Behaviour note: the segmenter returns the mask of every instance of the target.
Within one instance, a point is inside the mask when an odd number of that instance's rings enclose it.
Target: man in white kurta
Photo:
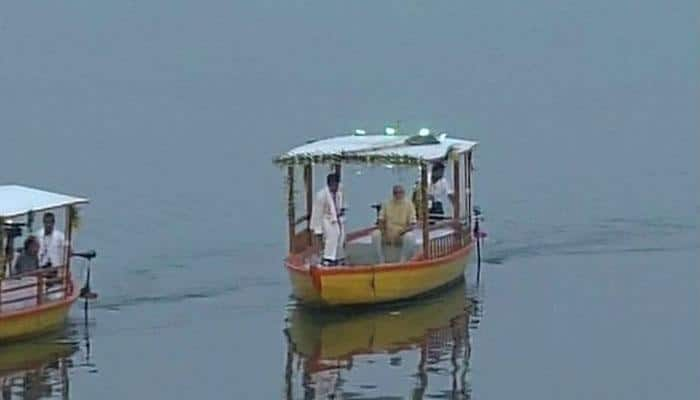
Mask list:
[[[448,181],[444,175],[445,170],[444,163],[439,162],[434,164],[429,178],[429,184],[427,192],[429,203],[429,210],[428,212],[431,217],[444,217],[446,212],[445,207],[448,201],[454,206],[455,199],[453,190],[451,188]]]
[[[345,233],[343,211],[344,206],[342,192],[340,188],[340,177],[336,174],[329,174],[326,179],[327,185],[316,194],[312,209],[310,224],[311,231],[318,237],[322,236],[324,245],[323,248],[323,265],[338,265],[344,262]]]
[[[38,239],[40,244],[39,253],[39,267],[46,267],[49,265],[52,267],[63,266],[65,259],[66,243],[64,234],[55,228],[55,218],[54,214],[49,212],[43,215],[43,228],[34,233]]]

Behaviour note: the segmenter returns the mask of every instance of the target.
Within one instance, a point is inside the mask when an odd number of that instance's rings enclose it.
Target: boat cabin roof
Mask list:
[[[0,185],[0,218],[10,218],[20,216],[32,212],[37,212],[72,205],[87,203],[88,199],[50,192],[28,187],[16,185]]]
[[[275,163],[289,165],[315,163],[319,164],[328,163],[361,163],[380,164],[413,165],[445,159],[451,154],[459,154],[467,152],[476,146],[477,142],[461,139],[428,135],[421,136],[393,135],[348,135],[314,141],[294,148],[276,158]]]

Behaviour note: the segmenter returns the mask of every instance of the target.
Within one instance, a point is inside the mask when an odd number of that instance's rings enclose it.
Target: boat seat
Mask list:
[[[348,265],[371,265],[379,263],[378,255],[374,247],[370,244],[365,244],[349,243],[346,248],[346,261]],[[383,247],[385,261],[389,263],[399,261],[401,254],[401,246],[389,245],[385,244]]]
[[[428,217],[429,221],[442,221],[452,219],[452,218],[453,217],[442,214],[429,214]]]
[[[454,232],[454,228],[448,227],[443,227],[445,228],[433,229],[429,232],[430,239],[438,238],[449,234]],[[348,242],[350,244],[362,244],[371,245],[371,233],[358,237]],[[421,229],[417,228],[413,230],[413,232],[419,245],[422,244],[422,234]]]
[[[367,234],[356,238],[348,242],[346,246],[346,260],[349,265],[363,265],[374,264],[378,262],[376,251],[371,242],[371,232]],[[398,261],[400,257],[400,246],[385,245],[384,250],[385,257],[388,262],[394,261]],[[443,227],[445,228],[434,229],[429,232],[430,239],[446,236],[454,232],[454,229],[450,227]],[[416,228],[413,232],[416,238],[416,249],[420,249],[423,243],[422,236],[422,232],[420,228]]]
[[[431,221],[440,221],[452,219],[452,217],[447,215],[441,214],[428,214],[428,219]],[[382,204],[380,203],[375,203],[370,205],[370,207],[374,209],[376,212],[376,216],[378,220],[382,208]]]

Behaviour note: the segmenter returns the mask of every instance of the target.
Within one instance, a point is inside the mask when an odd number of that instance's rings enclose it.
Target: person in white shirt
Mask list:
[[[332,173],[327,176],[327,186],[317,192],[313,206],[310,221],[311,231],[315,234],[317,238],[322,238],[324,244],[322,265],[338,265],[344,262],[345,233],[344,222],[343,194],[340,188],[340,179],[339,175]]]
[[[444,205],[448,199],[453,206],[455,200],[454,193],[447,180],[444,175],[445,167],[443,163],[438,162],[433,165],[427,192],[429,202],[429,216],[444,217],[445,213]]]
[[[43,225],[45,226],[34,234],[38,238],[40,246],[39,251],[39,266],[43,268],[48,267],[53,267],[62,266],[64,263],[66,244],[65,237],[63,233],[55,229],[55,217],[53,213],[48,212],[43,215]]]

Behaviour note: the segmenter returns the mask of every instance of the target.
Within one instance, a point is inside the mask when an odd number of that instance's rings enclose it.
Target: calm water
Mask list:
[[[93,285],[100,294],[85,326],[80,306],[74,309],[64,332],[26,345],[0,348],[0,377],[4,397],[92,399],[163,398],[299,398],[333,392],[352,398],[512,398],[691,399],[700,396],[699,238],[700,46],[698,1],[559,2],[538,0],[478,3],[394,1],[366,3],[326,2],[111,2],[8,2],[0,6],[1,184],[14,182],[89,196],[94,203],[84,209],[77,247],[98,249]],[[274,155],[309,138],[330,136],[358,128],[376,129],[399,118],[405,128],[432,127],[482,142],[477,154],[477,203],[486,211],[486,261],[478,288],[471,268],[463,285],[424,301],[351,315],[318,315],[295,307],[281,262],[286,243],[281,172],[269,162]],[[364,205],[385,197],[389,180],[411,181],[411,174],[369,171],[348,180],[353,223],[369,221],[373,211]]]

